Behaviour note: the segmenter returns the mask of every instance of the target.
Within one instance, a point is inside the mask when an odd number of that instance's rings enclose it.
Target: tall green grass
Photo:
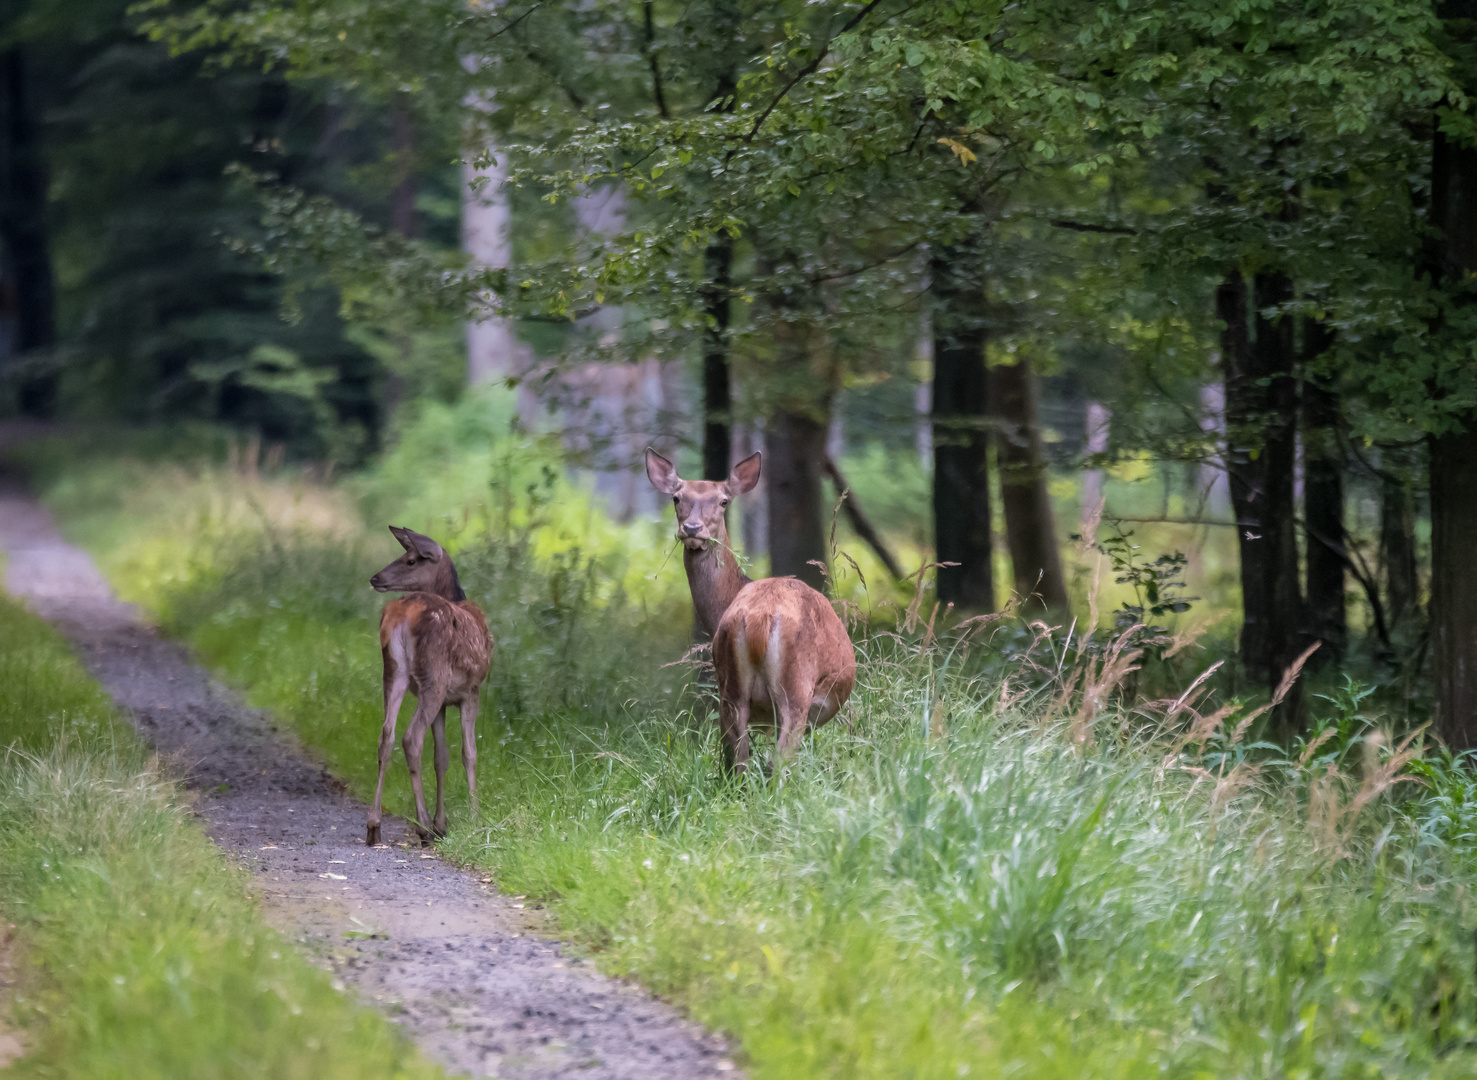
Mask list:
[[[482,815],[474,821],[453,782],[451,854],[493,870],[503,888],[542,897],[608,970],[635,975],[740,1039],[752,1077],[1276,1077],[1469,1076],[1476,1066],[1471,774],[1462,760],[1412,757],[1420,747],[1383,733],[1353,686],[1323,702],[1323,732],[1289,753],[1247,743],[1244,707],[1170,709],[1132,700],[1111,645],[978,631],[935,640],[921,627],[859,636],[860,684],[843,717],[816,734],[790,768],[735,783],[719,777],[710,702],[682,657],[686,618],[679,567],[635,596],[610,526],[543,548],[533,492],[495,489],[481,539],[464,533],[457,560],[470,595],[485,605],[500,644],[479,730]],[[332,536],[272,521],[192,528],[189,507],[268,499],[216,473],[165,491],[149,486],[88,534],[128,592],[301,732],[363,796],[372,784],[379,701],[374,597],[361,582],[377,565],[372,532],[342,516]],[[149,558],[167,519],[174,556]],[[389,805],[408,807],[401,769]],[[1428,787],[1404,778],[1411,763]]]
[[[15,928],[16,989],[11,1018],[25,1033],[28,1053],[3,1073],[14,1077],[184,1078],[410,1078],[439,1076],[388,1022],[354,1004],[260,921],[245,894],[245,884],[193,822],[187,795],[163,774],[53,630],[0,594],[0,911]]]

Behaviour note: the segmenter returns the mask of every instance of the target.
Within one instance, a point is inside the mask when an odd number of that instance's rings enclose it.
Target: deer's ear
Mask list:
[[[656,489],[668,495],[676,495],[682,485],[682,480],[678,476],[673,463],[648,446],[645,455],[645,465],[648,478]]]
[[[407,552],[412,552],[419,557],[432,561],[438,561],[443,553],[443,549],[433,539],[408,529],[391,527],[391,532],[402,545]]]
[[[762,469],[762,452],[756,452],[736,465],[725,483],[725,490],[731,498],[751,491],[759,481]]]

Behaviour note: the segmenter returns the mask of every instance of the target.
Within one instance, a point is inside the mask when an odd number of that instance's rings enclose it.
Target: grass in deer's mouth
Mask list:
[[[1428,789],[1396,782],[1400,742],[1360,741],[1357,700],[1334,701],[1339,733],[1289,761],[1234,736],[1235,719],[1161,739],[1147,714],[1108,704],[1094,715],[1070,695],[1021,694],[1022,679],[983,678],[946,648],[905,637],[862,637],[858,686],[846,714],[815,735],[784,778],[719,779],[716,732],[667,663],[682,655],[686,600],[677,570],[672,598],[622,599],[620,550],[545,546],[535,528],[493,517],[487,527],[498,542],[465,544],[456,558],[469,594],[485,608],[500,644],[479,730],[482,819],[469,822],[464,795],[453,781],[451,853],[490,869],[503,889],[549,899],[563,925],[614,971],[633,974],[740,1038],[751,1077],[1316,1077],[1470,1075],[1477,1066],[1471,904],[1477,789],[1464,765],[1424,758]],[[379,688],[372,595],[350,541],[256,532],[174,537],[187,553],[159,574],[147,514],[120,515],[93,533],[134,598],[155,604],[175,630],[296,728],[363,796],[373,781]],[[187,506],[229,500],[231,487],[208,480],[170,494],[169,520],[191,520]],[[1104,650],[1078,680],[1108,701],[1114,653]],[[397,761],[390,806],[406,807],[404,769]]]
[[[51,629],[0,593],[0,833],[0,915],[14,927],[14,975],[6,1020],[22,1028],[26,1054],[3,1073],[7,1076],[111,1078],[366,1078],[439,1076],[389,1023],[352,1002],[257,919],[240,879],[190,819],[185,793],[165,777]]]

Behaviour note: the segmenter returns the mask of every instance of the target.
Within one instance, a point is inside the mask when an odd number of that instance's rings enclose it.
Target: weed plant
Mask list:
[[[603,522],[584,546],[572,526],[552,545],[535,489],[503,490],[478,506],[485,538],[463,533],[457,557],[469,595],[485,605],[499,644],[479,732],[480,818],[452,783],[450,855],[492,870],[503,889],[543,899],[608,970],[636,976],[739,1039],[751,1077],[1339,1077],[1471,1075],[1476,1067],[1471,838],[1476,797],[1466,761],[1423,752],[1419,736],[1381,731],[1357,685],[1332,693],[1307,741],[1287,752],[1253,741],[1260,711],[1192,680],[1170,700],[1143,702],[1128,691],[1139,657],[1132,627],[1113,640],[1012,630],[981,622],[942,634],[916,609],[885,634],[858,629],[859,681],[852,703],[785,768],[756,769],[739,782],[720,777],[711,703],[698,668],[684,663],[688,616],[678,567],[637,597],[623,584],[638,553],[610,550],[623,534]],[[332,536],[228,510],[241,495],[227,478],[208,476],[165,495],[174,522],[196,520],[180,506],[216,504],[231,527],[169,529],[184,555],[148,557],[162,526],[143,495],[90,534],[126,590],[299,731],[362,796],[371,789],[379,714],[378,600],[362,582],[378,565],[363,527],[343,517]],[[403,767],[395,767],[388,806],[409,807]]]
[[[26,1054],[2,1073],[13,1077],[166,1078],[173,1080],[420,1078],[438,1077],[390,1023],[353,1003],[258,919],[242,881],[194,823],[186,794],[162,773],[52,629],[0,594],[0,910],[11,929],[4,939],[16,982],[6,1018],[24,1031]]]

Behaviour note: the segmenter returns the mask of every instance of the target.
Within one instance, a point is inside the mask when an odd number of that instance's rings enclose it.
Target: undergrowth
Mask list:
[[[24,1034],[26,1053],[2,1075],[32,1077],[308,1080],[439,1076],[387,1021],[353,1003],[258,920],[241,880],[193,822],[186,793],[163,774],[53,630],[4,595],[0,595],[0,911],[13,936],[11,1020]]]
[[[877,633],[858,626],[859,683],[851,704],[785,769],[732,782],[719,777],[712,709],[698,669],[683,663],[688,620],[680,566],[673,561],[631,585],[643,538],[598,520],[587,536],[533,484],[501,484],[489,458],[490,497],[441,509],[468,593],[486,607],[499,644],[479,730],[480,819],[453,781],[451,855],[494,871],[502,888],[543,898],[608,971],[633,974],[739,1038],[753,1078],[797,1077],[1466,1076],[1476,1067],[1471,840],[1477,796],[1466,761],[1426,752],[1418,735],[1384,731],[1356,685],[1330,693],[1307,740],[1287,751],[1253,742],[1258,710],[1185,677],[1173,698],[1145,703],[1131,693],[1136,637],[1056,636],[983,623],[943,631],[914,606]],[[344,496],[301,484],[200,473],[123,493],[112,510],[69,514],[124,590],[296,728],[363,797],[371,790],[380,704],[374,618],[380,602],[362,582],[391,554],[343,503],[326,530],[302,518]],[[388,806],[408,808],[403,766],[396,765]],[[360,487],[356,497],[390,514],[393,497]],[[457,518],[477,515],[479,526],[456,532]]]

